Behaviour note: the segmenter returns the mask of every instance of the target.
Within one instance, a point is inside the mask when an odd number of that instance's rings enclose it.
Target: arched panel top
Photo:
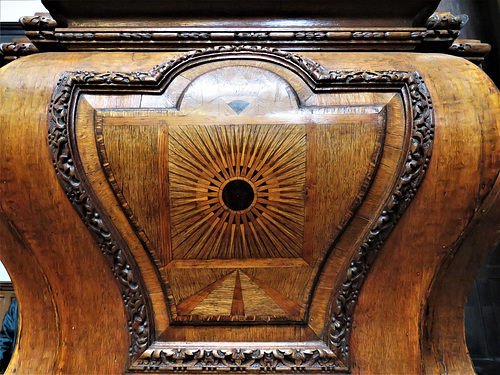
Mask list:
[[[189,85],[182,93],[178,105],[180,111],[184,113],[197,113],[209,115],[256,115],[297,109],[298,105],[295,92],[287,81],[278,75],[264,69],[242,65],[233,65],[231,66],[218,68],[202,74],[193,81]]]

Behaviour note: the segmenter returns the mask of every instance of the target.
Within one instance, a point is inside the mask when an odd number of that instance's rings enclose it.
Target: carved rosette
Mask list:
[[[61,185],[73,206],[93,236],[110,265],[120,287],[128,321],[131,340],[130,351],[132,361],[138,359],[130,369],[138,371],[182,371],[186,372],[223,371],[259,372],[264,371],[298,372],[303,371],[331,372],[348,371],[350,364],[349,341],[353,314],[363,282],[380,249],[414,196],[423,179],[431,157],[434,126],[431,101],[423,79],[417,72],[385,71],[328,71],[316,63],[300,55],[272,48],[256,46],[219,46],[211,48],[194,50],[171,59],[147,72],[122,73],[118,72],[68,72],[62,76],[54,91],[49,110],[49,127],[48,140],[55,169]],[[331,304],[329,333],[325,339],[328,345],[321,343],[311,347],[274,347],[264,344],[256,348],[222,348],[200,343],[199,347],[180,347],[170,346],[151,349],[154,341],[152,310],[141,275],[131,253],[93,194],[90,184],[79,165],[71,114],[73,110],[71,106],[75,92],[104,88],[120,92],[161,91],[170,76],[182,70],[182,66],[209,57],[263,59],[288,67],[302,75],[311,85],[319,88],[352,85],[358,87],[396,86],[403,90],[409,98],[412,113],[411,126],[411,139],[407,152],[404,166],[385,206],[379,213],[372,228],[352,258],[334,294]]]

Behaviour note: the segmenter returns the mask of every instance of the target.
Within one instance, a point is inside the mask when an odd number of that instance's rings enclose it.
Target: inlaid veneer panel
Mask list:
[[[473,373],[463,334],[463,302],[477,265],[498,238],[498,126],[499,94],[481,70],[464,59],[438,54],[378,52],[333,52],[322,49],[329,38],[351,33],[364,41],[344,40],[366,47],[376,39],[379,48],[394,48],[390,38],[436,38],[440,27],[458,27],[461,18],[442,14],[430,21],[439,27],[420,32],[375,33],[370,29],[329,34],[318,25],[309,28],[323,33],[302,34],[298,27],[280,32],[270,25],[264,40],[257,34],[226,33],[238,46],[219,46],[213,29],[203,41],[193,32],[182,42],[180,31],[172,26],[173,35],[132,25],[120,30],[90,28],[91,33],[80,33],[82,28],[48,30],[46,17],[29,18],[30,35],[69,37],[85,48],[153,48],[159,52],[96,52],[42,53],[15,60],[0,70],[1,129],[0,134],[0,253],[16,287],[21,314],[19,338],[9,371],[13,373],[320,373],[385,374],[412,373]],[[244,257],[173,257],[171,211],[171,157],[187,156],[178,145],[173,151],[171,134],[189,131],[189,142],[216,150],[201,134],[208,128],[216,134],[247,134],[249,129],[300,130],[297,153],[300,186],[294,199],[303,202],[303,219],[283,226],[302,233],[293,258],[246,252]],[[234,152],[235,158],[221,158],[233,172],[242,171],[245,152]],[[227,206],[240,215],[253,200],[227,200]],[[308,47],[300,55],[269,46]],[[182,174],[198,176],[208,170],[191,170],[182,163]],[[238,148],[234,141],[216,141],[226,149]],[[232,185],[251,197],[244,182]],[[194,193],[197,199],[213,190],[209,188]],[[56,45],[53,39],[45,39],[46,50]],[[178,50],[211,46],[183,54]],[[96,41],[103,37],[118,37],[122,40]],[[159,35],[170,40],[156,42]],[[141,34],[127,33],[134,28]]]
[[[97,131],[101,155],[110,180],[131,218],[140,229],[140,218],[149,216],[141,213],[149,207],[156,208],[147,225],[154,225],[154,219],[160,217],[158,201],[150,197],[159,188],[145,190],[144,180],[149,170],[155,171],[158,164],[157,145],[147,153],[131,143],[122,142],[122,133],[127,134],[137,121],[144,123],[150,121],[149,132],[168,137],[168,163],[169,188],[158,200],[168,202],[169,222],[157,223],[157,229],[150,234],[144,229],[144,237],[148,239],[157,233],[170,231],[168,247],[157,250],[150,240],[152,254],[166,253],[171,249],[166,266],[173,278],[165,277],[176,303],[182,303],[180,310],[190,320],[202,319],[206,316],[219,316],[208,309],[195,308],[206,298],[230,305],[232,295],[222,287],[233,280],[230,288],[235,288],[235,278],[225,281],[223,286],[216,285],[220,279],[239,267],[253,274],[257,282],[246,283],[250,289],[242,294],[255,297],[246,301],[247,311],[253,311],[265,301],[278,319],[299,317],[304,313],[314,268],[333,239],[324,236],[324,230],[332,233],[361,198],[373,175],[374,165],[380,154],[385,112],[381,107],[362,107],[348,116],[341,108],[329,107],[320,110],[316,119],[313,111],[294,111],[300,119],[310,117],[313,124],[295,125],[272,124],[278,121],[274,116],[254,116],[255,125],[235,125],[240,119],[236,116],[223,120],[190,114],[189,118],[174,111],[157,112],[154,118],[149,110],[118,112],[99,111]],[[253,187],[253,199],[248,206],[237,211],[227,207],[222,196],[225,187],[233,181],[240,181]],[[283,279],[275,279],[273,258],[280,268],[287,267],[289,275]],[[248,313],[233,315],[228,313],[226,319],[260,319]],[[306,196],[310,205],[310,220],[304,225]],[[145,166],[131,166],[133,158],[146,158]],[[128,180],[121,171],[135,168],[137,172],[129,174],[132,180]],[[175,271],[176,268],[192,268],[194,264],[200,269],[194,273],[189,270]],[[145,132],[142,141],[147,149],[151,136]],[[221,260],[226,273],[219,273],[217,260]],[[294,308],[276,309],[276,303],[280,306],[293,304]],[[250,290],[261,289],[262,299]],[[136,125],[142,132],[149,126]],[[115,162],[119,173],[118,178],[114,171]],[[189,120],[200,125],[186,125]],[[306,153],[310,161],[306,168]],[[203,268],[204,260],[211,261]],[[146,173],[137,178],[142,169]],[[318,165],[324,167],[318,174]],[[326,211],[336,213],[327,216]],[[329,202],[336,201],[334,208]],[[142,195],[146,199],[136,200]],[[265,285],[263,290],[258,283]]]
[[[416,72],[330,72],[297,56],[248,52],[216,58],[219,51],[207,51],[199,60],[174,60],[160,75],[141,89],[142,78],[127,80],[113,94],[98,82],[74,90],[74,135],[78,142],[70,147],[79,152],[79,166],[86,175],[98,211],[93,216],[103,219],[101,232],[127,258],[125,286],[137,285],[139,298],[150,297],[141,308],[142,321],[153,327],[146,336],[131,325],[131,336],[150,346],[136,369],[165,351],[169,342],[195,340],[208,349],[220,341],[239,342],[242,349],[245,341],[277,342],[312,340],[311,347],[296,349],[325,358],[326,363],[316,368],[330,371],[348,366],[348,329],[339,334],[337,328],[347,327],[352,308],[342,303],[356,297],[357,289],[342,281],[355,275],[345,265],[372,241],[384,241],[374,230],[388,212],[392,212],[391,194],[407,194],[400,180],[410,171],[404,168],[405,160],[415,159],[417,164],[429,162],[421,157],[430,151],[428,129],[432,125],[424,86]],[[105,211],[113,212],[113,223],[109,230]],[[119,218],[115,208],[119,207],[125,216]],[[410,133],[417,143],[410,147]],[[111,74],[111,82],[122,73]],[[244,349],[252,356],[254,348]]]

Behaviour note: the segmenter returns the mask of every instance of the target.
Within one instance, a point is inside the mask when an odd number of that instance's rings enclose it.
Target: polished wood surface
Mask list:
[[[241,60],[231,66],[220,67],[222,63],[207,64],[188,71],[173,80],[166,92],[154,102],[146,96],[136,100],[144,110],[96,110],[96,136],[84,136],[98,141],[97,149],[107,178],[139,236],[149,243],[149,251],[165,269],[164,279],[170,302],[182,304],[180,320],[303,320],[308,296],[318,264],[334,240],[336,228],[343,226],[362,199],[380,158],[386,112],[383,104],[366,106],[371,101],[397,103],[395,94],[359,94],[349,107],[340,107],[338,95],[316,95],[303,83],[286,71],[279,72],[299,86],[295,88],[271,71],[272,65]],[[233,182],[244,183],[251,191],[252,197],[245,207],[227,207],[224,195]],[[243,293],[247,314],[230,314],[230,308],[236,281],[240,274],[237,267],[242,267]],[[156,154],[159,142],[167,145],[167,166],[159,167],[161,156]],[[202,297],[226,306],[215,313],[211,310],[212,303],[202,303]],[[166,176],[168,183],[166,191],[160,188],[158,176]],[[395,138],[388,146],[401,149],[401,139]],[[402,132],[403,121],[389,132]],[[155,107],[169,103],[173,108],[160,110]],[[166,202],[167,213],[162,213],[159,202]],[[160,241],[158,233],[166,234],[167,242]],[[140,157],[150,168],[135,162]],[[86,100],[94,103],[97,99],[87,96]],[[282,277],[276,279],[277,266]],[[141,140],[130,141],[140,134]],[[324,231],[333,235],[325,238]],[[143,133],[135,133],[138,126]],[[297,103],[296,95],[304,104]]]
[[[3,319],[5,315],[9,308],[12,301],[15,297],[15,292],[13,286],[11,282],[0,282],[0,321],[3,321]]]
[[[202,6],[193,9],[194,2],[171,4],[167,2],[143,2],[141,8],[131,1],[112,2],[47,1],[47,5],[58,21],[47,14],[21,17],[20,21],[31,43],[7,43],[0,46],[0,52],[5,54],[4,64],[18,57],[39,52],[70,51],[167,51],[190,50],[194,48],[222,46],[230,44],[253,46],[270,46],[287,50],[358,51],[405,51],[438,52],[461,56],[477,63],[481,62],[490,49],[489,45],[476,41],[452,43],[456,40],[462,27],[467,21],[467,16],[441,12],[431,13],[439,1],[434,0],[405,2],[357,0],[349,3],[342,2],[325,5],[320,3],[308,3],[306,7],[301,1],[288,2],[286,8],[279,2],[238,4],[221,10],[223,2],[211,1],[210,5],[195,1]],[[188,16],[179,10],[191,8]],[[211,10],[199,12],[208,5]],[[219,13],[211,18],[208,13]],[[170,17],[172,10],[176,11],[175,16]],[[70,17],[61,16],[61,11]]]
[[[20,373],[111,373],[160,371],[196,373],[206,371],[350,372],[363,374],[472,373],[456,308],[461,308],[477,262],[469,259],[476,253],[485,254],[496,239],[498,207],[497,190],[500,97],[497,89],[477,67],[462,59],[435,54],[303,52],[301,57],[272,50],[235,49],[202,51],[178,59],[175,53],[84,52],[42,54],[14,61],[0,71],[2,111],[0,254],[12,277],[19,299],[22,320],[19,344],[9,371]]]

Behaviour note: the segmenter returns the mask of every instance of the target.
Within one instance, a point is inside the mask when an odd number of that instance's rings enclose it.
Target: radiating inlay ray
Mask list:
[[[397,153],[400,132],[389,138],[396,150],[382,151],[383,131],[388,111],[396,113],[402,104],[394,93],[371,93],[381,102],[394,104],[367,105],[362,99],[346,107],[338,105],[341,98],[322,93],[316,95],[289,72],[273,73],[261,62],[238,61],[235,66],[199,65],[195,72],[185,72],[169,94],[174,105],[164,109],[162,100],[148,101],[153,108],[98,110],[95,129],[100,148],[100,157],[109,182],[140,239],[157,262],[166,290],[169,312],[173,322],[190,325],[230,322],[305,322],[316,271],[329,250],[345,253],[346,242],[338,242],[338,248],[331,246],[362,200],[376,169],[379,155]],[[369,212],[363,211],[363,218],[352,228],[357,233],[368,225]],[[143,181],[146,164],[150,181],[159,183],[146,186]],[[144,158],[142,165],[133,162]]]
[[[178,304],[178,314],[202,315],[243,316],[268,316],[283,317],[289,315],[295,316],[299,314],[300,310],[299,306],[275,290],[264,284],[260,281],[250,277],[242,270],[236,270],[227,275],[190,297]]]
[[[305,125],[239,125],[217,126],[180,125],[169,128],[169,171],[173,259],[209,259],[301,257],[303,240],[306,154]],[[244,195],[249,202],[238,201]],[[232,199],[237,202],[232,205],[228,202]]]

